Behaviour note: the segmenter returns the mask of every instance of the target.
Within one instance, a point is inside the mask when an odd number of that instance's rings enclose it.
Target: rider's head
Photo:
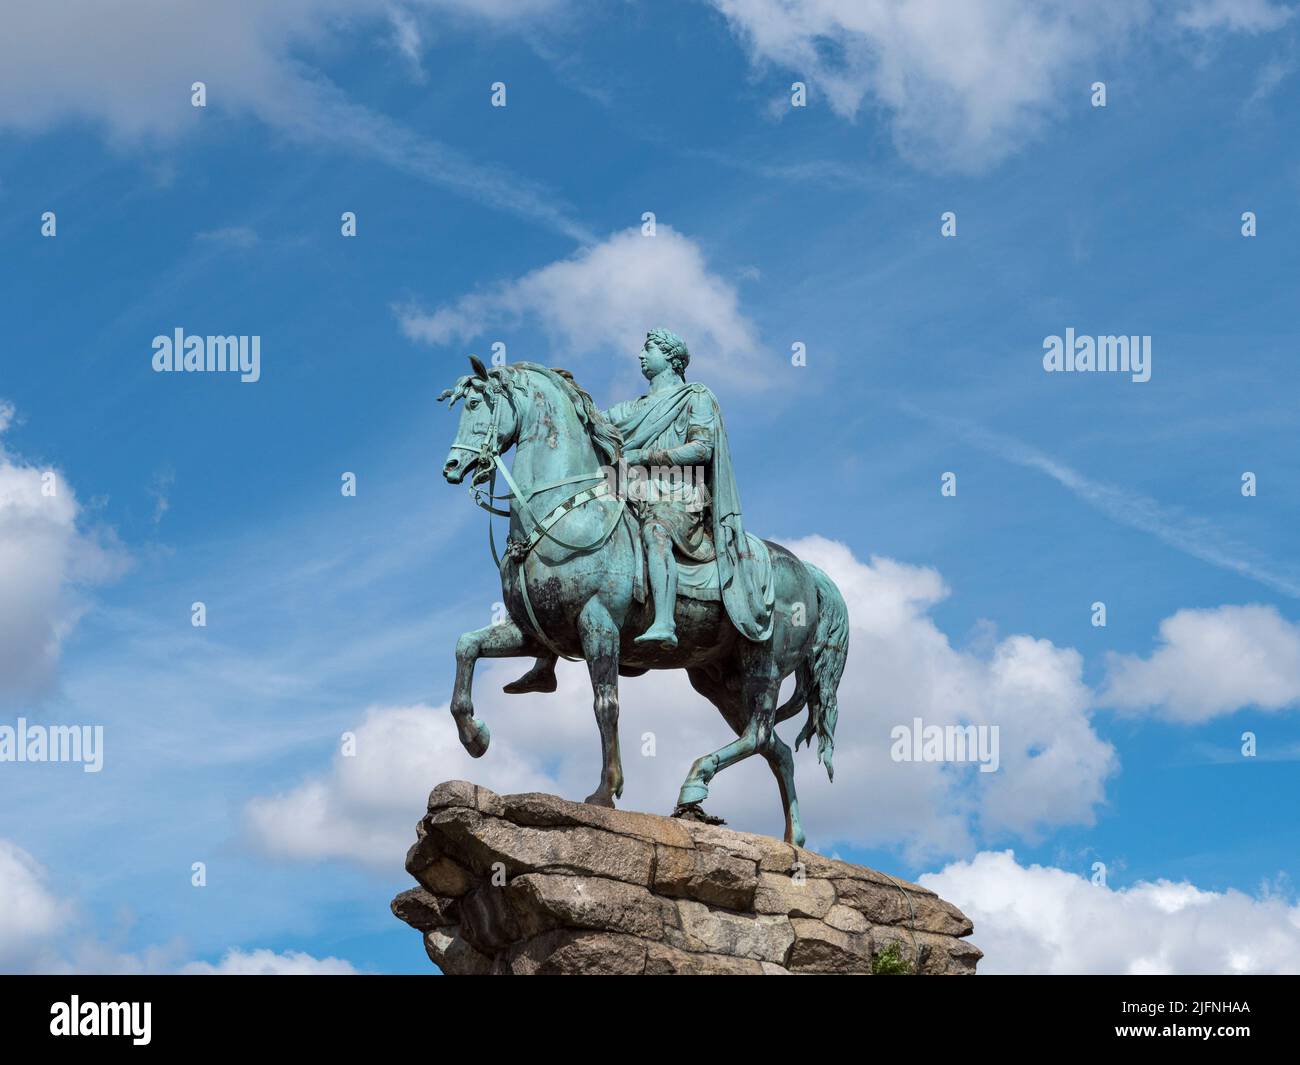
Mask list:
[[[654,328],[647,334],[646,348],[652,344],[660,350],[678,376],[684,379],[686,369],[690,360],[690,354],[684,341],[676,334],[664,328]]]

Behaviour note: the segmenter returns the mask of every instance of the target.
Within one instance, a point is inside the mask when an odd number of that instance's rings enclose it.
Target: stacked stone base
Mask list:
[[[447,974],[749,974],[913,972],[923,974],[973,974],[981,952],[966,940],[973,925],[958,909],[924,888],[765,837],[666,817],[594,807],[541,794],[502,796],[467,782],[453,781],[435,787],[405,865],[421,886],[396,896],[393,913],[422,933],[430,959]]]

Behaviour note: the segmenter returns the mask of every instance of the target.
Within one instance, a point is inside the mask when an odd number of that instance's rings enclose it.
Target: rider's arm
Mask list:
[[[707,396],[698,393],[692,400],[685,443],[671,449],[651,451],[647,457],[647,464],[652,465],[685,467],[699,465],[706,465],[711,461],[713,453],[713,426],[714,422],[712,405]]]

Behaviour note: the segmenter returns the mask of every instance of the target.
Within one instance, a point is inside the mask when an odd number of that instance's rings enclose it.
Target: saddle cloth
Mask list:
[[[685,561],[680,555],[675,555],[678,578],[677,595],[699,601],[721,601],[721,586],[716,562],[693,563]],[[636,559],[635,566],[634,599],[644,603],[648,589],[645,556],[639,524],[629,509],[624,516],[633,542]],[[769,586],[771,578],[771,559],[767,544],[752,534],[746,533],[749,549],[763,586]]]

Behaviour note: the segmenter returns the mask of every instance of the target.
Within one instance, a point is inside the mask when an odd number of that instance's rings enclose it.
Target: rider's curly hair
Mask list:
[[[650,330],[647,334],[647,342],[653,341],[669,360],[675,372],[684,380],[686,369],[690,360],[690,353],[685,343],[680,336],[665,328],[660,327]]]

